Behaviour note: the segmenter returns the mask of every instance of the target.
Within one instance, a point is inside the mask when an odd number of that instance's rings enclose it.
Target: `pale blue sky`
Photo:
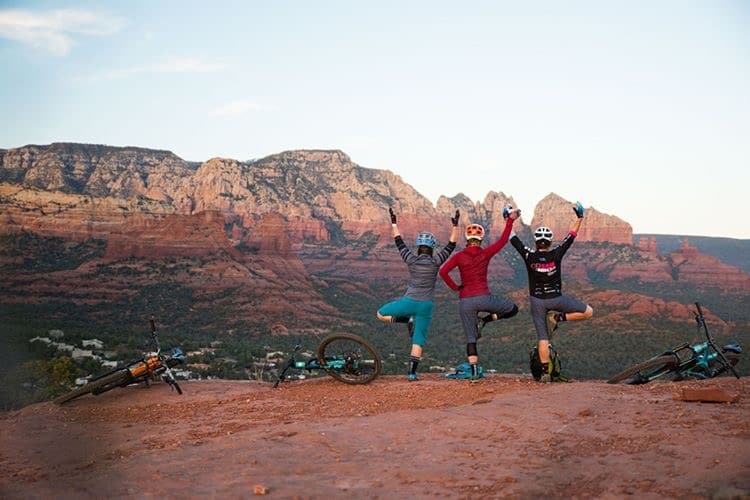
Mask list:
[[[360,166],[392,170],[430,199],[462,192],[478,202],[492,189],[514,197],[529,219],[535,204],[550,191],[626,220],[637,233],[685,234],[750,238],[748,202],[750,175],[750,1],[558,1],[530,2],[380,1],[92,2],[0,2],[0,117],[0,148],[64,141],[140,146],[171,150],[184,159],[200,161],[217,156],[246,160],[290,149],[342,149]]]

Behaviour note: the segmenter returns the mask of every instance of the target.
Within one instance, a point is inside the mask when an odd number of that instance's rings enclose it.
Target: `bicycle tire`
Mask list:
[[[380,357],[374,347],[361,337],[354,334],[343,333],[331,335],[323,339],[318,348],[318,361],[328,375],[341,382],[349,384],[366,384],[378,377],[382,369]],[[344,368],[329,368],[327,358],[346,356],[348,360]]]
[[[673,370],[677,367],[676,356],[669,354],[656,357],[630,367],[610,378],[606,383],[613,384],[621,383],[634,384],[646,383],[667,373]]]
[[[727,367],[723,363],[721,359],[718,357],[710,361],[709,366],[710,369],[713,369],[719,366],[714,376],[717,376],[726,372],[729,371]],[[736,366],[740,359],[740,354],[733,352],[723,351],[724,355],[729,362],[732,367]]]
[[[129,372],[125,369],[123,369],[99,378],[88,383],[80,387],[53,400],[54,403],[60,405],[73,399],[92,392],[100,388],[111,386],[107,390],[124,384],[128,382],[130,378]]]

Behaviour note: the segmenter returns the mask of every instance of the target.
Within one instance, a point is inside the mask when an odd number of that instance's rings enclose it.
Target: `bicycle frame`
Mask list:
[[[304,369],[309,371],[316,370],[342,370],[347,368],[355,370],[358,368],[359,360],[344,357],[344,356],[329,357],[325,359],[325,363],[321,364],[316,357],[308,360],[297,360],[293,354],[291,358],[286,363],[281,373],[280,377],[284,378],[283,376],[289,368]],[[298,343],[295,347],[295,354],[301,347]]]
[[[129,373],[130,379],[125,385],[134,383],[143,382],[148,385],[151,381],[155,381],[157,376],[161,375],[164,381],[168,383],[179,394],[183,394],[169,365],[183,362],[185,357],[183,351],[179,348],[173,348],[168,358],[162,352],[155,324],[153,317],[149,320],[151,328],[151,335],[156,351],[151,353],[145,354],[143,358],[132,362],[125,366],[124,369]],[[122,367],[100,375],[92,380],[96,380],[122,369]],[[111,388],[106,386],[92,392],[97,393],[105,392]]]
[[[730,369],[735,376],[740,378],[734,367],[727,359],[720,348],[716,344],[714,339],[708,328],[700,303],[694,302],[698,311],[694,313],[696,322],[706,337],[707,341],[693,345],[685,343],[666,351],[663,355],[673,355],[678,362],[669,371],[673,371],[681,378],[691,378],[704,379],[713,378],[720,370],[711,367],[711,363],[718,358],[722,359],[721,364]],[[681,356],[682,352],[690,353],[685,357]],[[665,371],[661,370],[659,376],[663,375]],[[653,379],[649,376],[644,378]]]
[[[608,382],[613,383],[625,382],[631,384],[643,384],[664,376],[673,376],[674,380],[691,379],[710,379],[729,369],[738,379],[739,375],[733,365],[738,362],[742,349],[736,342],[731,342],[722,348],[718,347],[708,327],[700,304],[695,302],[696,310],[694,314],[698,328],[702,330],[706,340],[696,344],[683,343],[645,361],[632,366],[613,376]]]
[[[717,374],[718,370],[711,368],[711,362],[716,359],[721,351],[712,346],[710,342],[707,341],[702,343],[694,345],[685,344],[683,348],[688,348],[691,352],[690,358],[678,364],[673,370],[682,378],[690,378],[705,379],[712,378]],[[664,354],[673,354],[679,359],[679,348],[673,350]],[[727,362],[728,366],[732,365]]]
[[[295,345],[292,354],[283,367],[274,385],[276,388],[282,380],[284,380],[289,369],[304,369],[310,372],[314,370],[321,370],[338,381],[349,384],[364,384],[368,383],[377,377],[381,370],[381,363],[375,348],[364,339],[354,334],[348,333],[330,334],[319,343],[316,356],[310,359],[298,359],[297,354],[301,348],[301,344]]]
[[[184,362],[185,356],[180,348],[172,348],[170,355],[162,355],[154,319],[150,319],[152,341],[156,348],[155,352],[147,354],[142,358],[98,376],[90,380],[82,386],[75,389],[54,399],[55,404],[61,404],[86,394],[97,395],[118,387],[124,387],[133,383],[144,382],[147,386],[159,376],[170,385],[171,389],[176,390],[177,394],[182,394],[182,390],[177,382],[171,369],[176,364]]]

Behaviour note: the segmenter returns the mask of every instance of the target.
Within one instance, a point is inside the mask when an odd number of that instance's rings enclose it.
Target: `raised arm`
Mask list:
[[[529,253],[529,249],[527,249],[520,239],[516,234],[515,231],[511,231],[509,238],[509,241],[514,248],[518,251],[518,253],[525,257]],[[507,220],[514,211],[513,207],[509,204],[506,204],[502,212],[503,219]],[[517,209],[518,214],[517,217],[521,216],[520,215],[520,209]]]
[[[453,218],[451,218],[452,228],[450,237],[449,242],[454,244],[454,246],[457,241],[458,235],[458,225],[460,214],[459,210],[456,210]]]
[[[404,242],[400,234],[396,221],[396,216],[392,209],[393,208],[389,208],[389,214],[391,219],[392,227],[392,233],[394,240],[396,246],[402,259],[406,262],[411,259],[413,254]]]
[[[448,287],[455,291],[458,291],[462,288],[449,275],[450,271],[456,267],[458,263],[457,255],[453,255],[439,270],[438,273]],[[459,210],[456,210],[454,217],[451,218],[452,228],[451,234],[448,245],[446,245],[446,248],[450,247],[451,253],[455,246],[458,235],[458,224],[460,215]]]
[[[528,254],[529,250],[523,243],[514,231],[513,233],[512,231],[509,241],[516,250],[520,255],[524,256]]]
[[[568,234],[563,240],[558,247],[561,251],[563,256],[571,246],[577,235],[582,223],[584,214],[584,208],[580,202],[576,202],[576,204],[572,207],[577,217],[576,222],[570,230]]]
[[[455,216],[451,218],[452,228],[450,237],[449,241],[434,257],[435,262],[439,265],[446,261],[450,257],[451,253],[455,250],[458,234],[458,230],[459,210],[456,209]]]
[[[393,210],[389,206],[389,213],[392,225],[392,236],[395,238],[400,236],[400,233],[397,224],[397,219],[395,214]]]
[[[580,229],[583,220],[584,214],[584,208],[580,202],[581,201],[577,201],[572,210],[576,213],[577,219],[574,225],[571,229],[571,233],[572,231],[576,236]]]
[[[512,210],[506,214],[505,209],[504,210],[504,216],[506,224],[503,231],[497,241],[496,241],[486,248],[491,255],[493,255],[500,251],[508,241],[511,233],[513,224],[516,219],[520,217],[520,209]]]

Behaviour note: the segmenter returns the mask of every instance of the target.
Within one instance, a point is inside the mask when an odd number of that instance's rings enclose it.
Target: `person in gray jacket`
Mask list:
[[[407,323],[412,342],[409,368],[407,377],[409,381],[418,381],[417,370],[422,354],[432,316],[434,303],[435,285],[439,268],[448,258],[455,248],[458,234],[459,210],[451,219],[452,229],[449,241],[442,249],[433,253],[438,241],[430,231],[421,231],[416,238],[417,253],[412,252],[404,242],[397,225],[395,212],[389,207],[394,242],[409,271],[409,279],[406,292],[400,299],[385,304],[377,312],[377,319],[386,322]]]

